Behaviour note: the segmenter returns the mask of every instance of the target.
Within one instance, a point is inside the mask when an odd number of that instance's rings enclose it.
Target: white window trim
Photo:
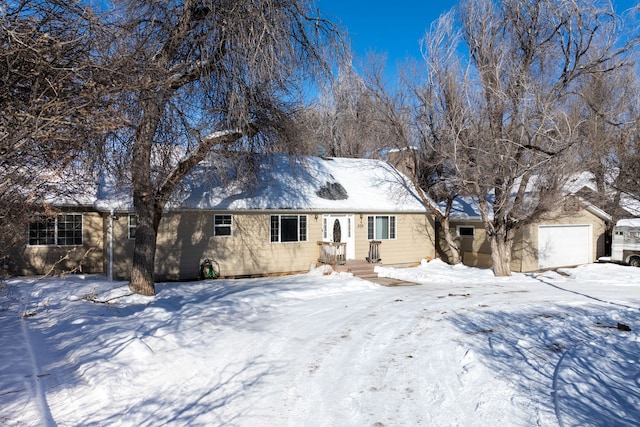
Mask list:
[[[307,242],[309,237],[309,223],[307,214],[298,214],[293,213],[289,214],[271,214],[269,217],[269,242],[273,244],[294,244],[303,242]],[[297,240],[295,241],[281,242],[282,230],[282,216],[286,217],[291,216],[296,216],[298,224],[297,229]],[[272,232],[272,217],[278,217],[278,240],[271,240]],[[300,239],[300,220],[303,216],[305,219],[305,239],[303,240]]]
[[[233,230],[234,218],[233,214],[214,214],[213,223],[213,236],[217,238],[228,238],[233,236]],[[231,221],[230,224],[222,224],[216,225],[216,217],[220,217],[221,216],[229,216]],[[217,228],[221,228],[223,227],[229,227],[230,231],[229,234],[216,234],[216,230]]]
[[[131,223],[132,218],[136,218],[135,214],[128,214],[127,218],[128,224],[127,222],[128,239],[130,240],[134,240],[135,238],[135,236],[132,237],[131,232],[132,228],[135,230],[137,230],[137,221],[136,223],[133,227]]]
[[[459,225],[457,226],[456,227],[456,233],[457,237],[468,239],[473,239],[475,236],[475,227],[471,225]],[[460,230],[462,228],[467,229],[471,229],[473,234],[469,235],[461,235]]]
[[[384,238],[379,240],[396,240],[398,234],[397,225],[398,223],[396,215],[385,215],[382,214],[378,215],[367,215],[367,238],[369,234],[368,231],[369,219],[373,217],[373,239],[369,240],[378,240],[376,237],[376,218],[381,217],[385,217],[389,218],[389,235],[391,235],[392,229],[391,222],[391,218],[393,218],[393,237]]]

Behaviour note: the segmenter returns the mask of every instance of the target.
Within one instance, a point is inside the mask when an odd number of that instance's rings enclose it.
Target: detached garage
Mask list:
[[[514,237],[511,264],[512,272],[530,272],[546,269],[575,266],[594,262],[600,257],[605,255],[605,233],[611,218],[608,214],[583,200],[575,197],[568,197],[565,202],[538,222],[529,224],[520,229]],[[480,218],[464,206],[472,206],[472,200],[464,204],[465,198],[453,205],[459,209],[455,214],[455,218],[451,223],[451,228],[457,232],[456,238],[462,251],[462,260],[465,265],[488,268],[492,266],[490,245]],[[440,227],[436,227],[438,237],[436,248],[438,255],[448,260],[447,246]]]
[[[542,269],[569,266],[574,266],[593,262],[592,255],[592,226],[589,224],[573,224],[569,225],[565,224],[559,225],[538,225],[538,268]]]

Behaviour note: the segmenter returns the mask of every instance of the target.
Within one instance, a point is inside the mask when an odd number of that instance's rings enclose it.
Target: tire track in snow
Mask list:
[[[303,424],[311,420],[325,419],[328,425],[369,425],[374,423],[389,425],[414,408],[413,399],[423,391],[414,389],[408,380],[404,387],[396,388],[390,378],[408,374],[402,370],[408,361],[414,361],[415,353],[411,344],[420,330],[425,330],[424,321],[417,319],[424,313],[406,312],[402,306],[402,299],[398,299],[398,291],[389,291],[385,304],[368,302],[362,303],[351,301],[344,309],[344,315],[335,318],[335,309],[329,308],[325,311],[313,314],[321,328],[313,333],[305,344],[310,350],[308,359],[301,361],[290,378],[287,396],[290,414],[289,421]],[[398,407],[389,405],[391,394],[400,394],[404,403]],[[326,415],[334,412],[337,406],[342,419],[326,420]],[[416,418],[420,418],[420,414],[412,414]]]
[[[578,346],[582,344],[581,342],[570,346],[562,355],[558,361],[554,369],[552,384],[552,392],[554,405],[554,409],[556,417],[560,427],[564,427],[564,422],[563,424],[560,408],[558,389],[558,383],[560,368],[565,358]]]
[[[342,295],[325,303],[320,309],[309,312],[307,306],[280,314],[288,319],[294,319],[281,334],[286,338],[270,351],[270,356],[277,358],[277,354],[295,354],[283,383],[284,392],[280,401],[282,425],[316,426],[319,419],[323,425],[359,426],[364,425],[428,425],[435,420],[446,419],[451,426],[481,426],[496,416],[494,400],[509,402],[514,392],[499,379],[486,385],[486,368],[479,362],[475,353],[461,343],[452,354],[448,345],[454,334],[461,334],[446,321],[454,305],[468,306],[467,298],[444,301],[437,292],[427,298],[418,288],[389,288],[375,292],[376,296],[351,297],[346,303]],[[425,346],[424,335],[437,338]]]
[[[51,413],[46,397],[45,391],[42,384],[41,379],[44,375],[39,371],[33,343],[27,324],[27,313],[32,314],[27,311],[26,298],[22,298],[20,302],[20,313],[21,317],[20,321],[22,337],[23,337],[28,356],[28,360],[31,368],[32,392],[39,408],[39,413],[42,419],[42,425],[48,427],[53,427],[57,425]]]

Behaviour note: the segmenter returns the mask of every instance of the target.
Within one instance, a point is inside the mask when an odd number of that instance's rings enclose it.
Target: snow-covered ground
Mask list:
[[[323,274],[320,270],[304,275],[258,279],[159,284],[156,298],[130,295],[125,283],[109,283],[100,276],[75,276],[58,279],[11,278],[0,293],[0,425],[17,426],[187,425],[228,426],[603,426],[640,425],[640,269],[609,264],[599,264],[535,275],[517,274],[509,278],[495,278],[490,271],[443,264],[437,260],[412,269],[378,268],[380,275],[420,283],[415,286],[384,287],[343,274]]]

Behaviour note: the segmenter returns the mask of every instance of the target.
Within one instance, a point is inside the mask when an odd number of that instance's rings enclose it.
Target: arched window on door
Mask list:
[[[333,241],[337,243],[342,241],[341,232],[341,227],[340,222],[337,218],[334,222],[333,229]]]

